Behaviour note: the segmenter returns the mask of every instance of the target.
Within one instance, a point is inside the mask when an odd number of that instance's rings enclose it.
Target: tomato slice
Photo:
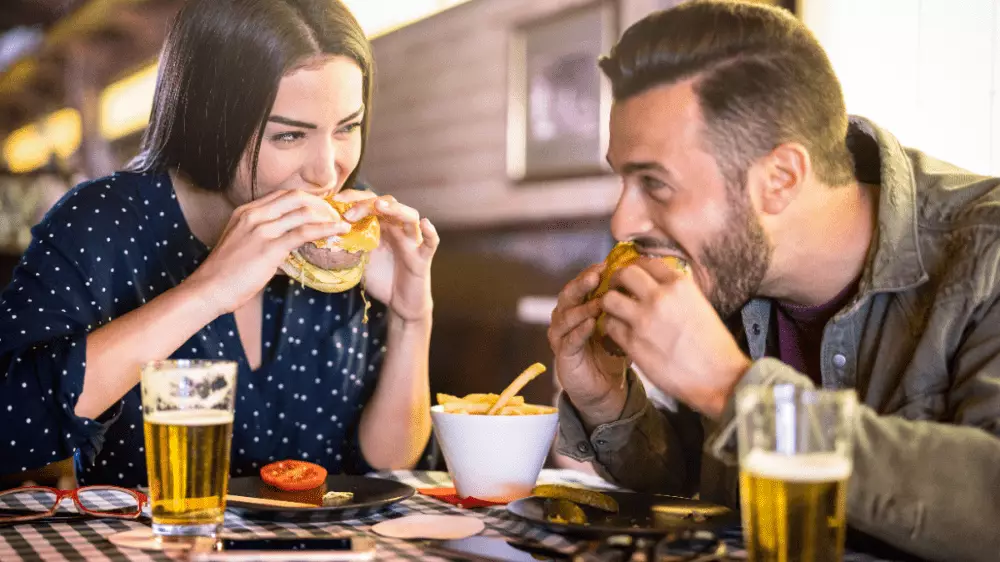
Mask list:
[[[286,491],[302,491],[318,487],[325,482],[328,472],[324,467],[309,462],[296,460],[283,460],[271,463],[261,468],[260,473],[261,479],[267,484]]]

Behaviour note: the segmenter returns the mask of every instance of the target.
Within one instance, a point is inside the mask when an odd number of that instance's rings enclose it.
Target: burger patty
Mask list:
[[[311,243],[307,243],[298,248],[300,255],[308,262],[322,269],[331,270],[344,269],[356,266],[361,262],[362,256],[362,252],[352,253],[337,249],[323,248],[318,248]]]

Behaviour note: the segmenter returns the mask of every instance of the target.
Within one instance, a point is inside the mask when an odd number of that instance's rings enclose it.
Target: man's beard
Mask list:
[[[727,187],[729,194],[729,220],[719,235],[705,246],[700,257],[703,266],[711,278],[711,292],[706,296],[721,318],[728,318],[739,310],[758,293],[771,262],[772,250],[762,226],[752,209],[746,189],[745,175],[741,174],[741,181],[731,182]]]

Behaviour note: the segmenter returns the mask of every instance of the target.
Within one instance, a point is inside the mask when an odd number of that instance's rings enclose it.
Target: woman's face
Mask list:
[[[326,196],[339,191],[359,163],[362,143],[361,127],[364,117],[363,74],[357,63],[346,57],[337,56],[324,58],[294,70],[282,78],[271,113],[268,118],[258,157],[256,190],[252,194],[249,173],[249,150],[237,173],[232,195],[238,206],[278,189],[304,190],[319,196]]]

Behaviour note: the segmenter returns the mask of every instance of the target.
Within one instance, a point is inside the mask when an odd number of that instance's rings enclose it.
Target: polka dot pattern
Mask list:
[[[6,369],[0,388],[0,440],[11,454],[0,455],[0,474],[39,466],[74,455],[81,484],[146,485],[141,399],[137,385],[96,421],[74,416],[75,401],[82,391],[88,333],[137,308],[180,283],[203,261],[210,251],[190,233],[167,174],[120,173],[80,185],[66,194],[32,232],[33,240],[7,288],[0,295],[0,366]],[[362,407],[372,396],[385,352],[386,316],[384,305],[373,301],[367,325],[363,321],[364,304],[358,289],[338,294],[319,293],[278,275],[265,288],[262,333],[263,364],[254,372],[249,367],[233,315],[227,313],[204,327],[180,347],[171,358],[235,360],[240,364],[230,474],[256,474],[260,466],[277,459],[298,458],[321,464],[332,473],[370,471],[360,453],[356,433]]]

